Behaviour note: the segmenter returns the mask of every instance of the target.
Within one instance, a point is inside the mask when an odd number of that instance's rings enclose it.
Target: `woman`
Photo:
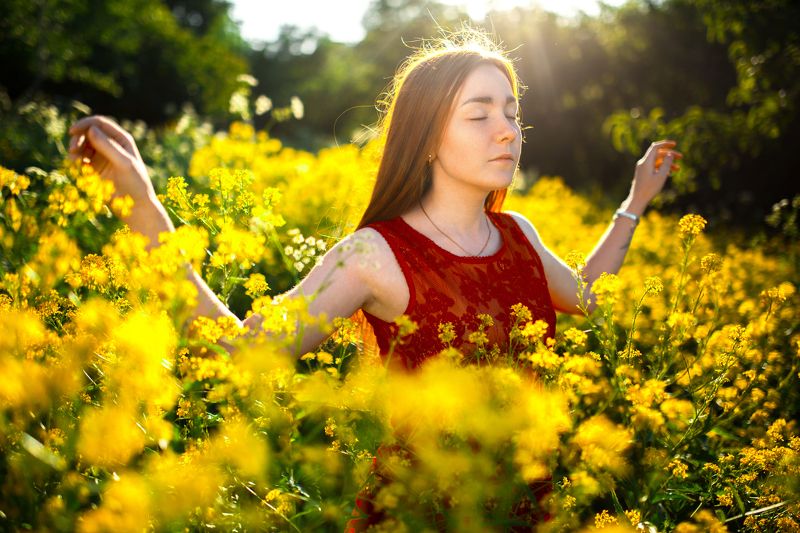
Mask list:
[[[384,146],[372,198],[356,231],[333,247],[307,277],[286,295],[291,298],[307,297],[309,314],[348,318],[361,310],[374,329],[381,352],[410,369],[443,348],[439,326],[452,323],[452,345],[468,351],[470,334],[478,329],[478,313],[492,318],[484,323],[489,344],[501,347],[508,334],[511,306],[520,303],[530,308],[533,318],[547,321],[549,336],[555,335],[555,311],[579,313],[575,281],[570,267],[545,247],[532,224],[522,214],[501,212],[503,200],[516,172],[521,146],[518,81],[511,61],[483,41],[483,45],[443,43],[440,47],[421,50],[407,60],[395,78],[381,126]],[[70,128],[72,157],[88,158],[102,176],[113,181],[118,195],[130,195],[136,203],[125,223],[157,244],[159,232],[175,230],[164,208],[158,201],[136,146],[129,134],[105,116],[84,117]],[[586,262],[587,291],[602,272],[618,272],[640,217],[652,198],[661,190],[676,160],[682,157],[671,140],[654,142],[636,165],[631,191]],[[233,316],[195,271],[189,273],[199,292],[197,316]],[[348,530],[361,530],[379,518],[362,497]],[[297,355],[313,350],[327,335],[314,326],[306,326]],[[400,346],[392,344],[398,333],[397,318],[405,314],[419,326]],[[243,325],[258,326],[260,317],[253,315]]]
[[[521,151],[518,81],[512,63],[499,52],[485,46],[448,44],[419,51],[406,62],[395,78],[381,130],[385,144],[371,201],[356,231],[333,247],[303,281],[288,293],[288,298],[309,297],[308,313],[343,318],[362,310],[375,331],[380,351],[410,369],[442,348],[438,326],[450,322],[453,326],[454,346],[469,349],[469,333],[477,329],[476,317],[480,312],[492,318],[487,334],[490,343],[501,345],[508,332],[510,306],[519,302],[530,308],[534,318],[547,321],[550,336],[554,335],[555,311],[579,313],[575,282],[570,267],[545,247],[532,224],[520,214],[500,212],[505,194],[513,179]],[[72,125],[70,151],[74,157],[88,158],[103,177],[112,180],[119,195],[130,195],[136,203],[126,223],[156,244],[158,232],[175,230],[163,206],[159,203],[137,149],[130,135],[108,118],[93,115]],[[675,141],[655,141],[636,165],[631,191],[585,264],[588,288],[604,272],[618,272],[640,217],[682,155],[675,150]],[[233,316],[194,270],[189,274],[199,290],[198,316]],[[398,347],[391,347],[398,330],[394,320],[405,313],[420,327]],[[327,335],[319,329],[306,326],[299,348],[300,355],[315,348]],[[260,318],[255,314],[243,323],[255,327]],[[357,530],[366,523],[362,522],[352,524]]]

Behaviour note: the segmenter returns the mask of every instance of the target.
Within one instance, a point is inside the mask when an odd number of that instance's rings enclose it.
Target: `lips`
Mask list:
[[[514,157],[510,154],[503,154],[490,160],[491,161],[514,161]]]

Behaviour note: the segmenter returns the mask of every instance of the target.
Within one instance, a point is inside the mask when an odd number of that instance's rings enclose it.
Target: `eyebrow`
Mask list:
[[[467,100],[461,104],[461,108],[462,106],[472,103],[491,104],[495,101],[491,96],[476,96],[478,97],[473,97]],[[513,96],[508,96],[506,99],[506,105],[517,102],[517,99]]]

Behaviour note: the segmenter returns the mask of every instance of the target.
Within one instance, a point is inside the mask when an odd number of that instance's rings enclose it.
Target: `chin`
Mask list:
[[[492,182],[490,186],[492,191],[493,190],[503,189],[507,188],[513,183],[516,172],[514,173],[490,180]]]

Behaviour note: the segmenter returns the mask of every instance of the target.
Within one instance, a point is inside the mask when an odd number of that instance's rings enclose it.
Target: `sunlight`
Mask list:
[[[343,10],[340,4],[335,2],[319,2],[315,0],[298,0],[291,2],[265,2],[261,0],[232,0],[232,16],[240,25],[240,29],[244,38],[251,41],[274,41],[278,36],[281,25],[293,25],[302,28],[316,27],[336,41],[355,43],[364,37],[364,30],[360,22],[370,3],[369,0],[348,0],[348,10]],[[449,4],[464,7],[471,18],[477,21],[483,20],[487,12],[537,5],[543,9],[564,16],[572,16],[581,11],[592,16],[599,13],[599,0],[443,0]],[[624,0],[607,0],[603,3],[611,5],[620,5]]]
[[[475,20],[482,20],[489,11],[499,11],[512,9],[516,7],[524,7],[537,6],[547,11],[564,16],[573,16],[581,11],[592,16],[600,12],[598,0],[459,0],[453,0],[447,3],[463,6],[467,11],[471,18]],[[623,0],[605,2],[612,5],[621,4]]]

